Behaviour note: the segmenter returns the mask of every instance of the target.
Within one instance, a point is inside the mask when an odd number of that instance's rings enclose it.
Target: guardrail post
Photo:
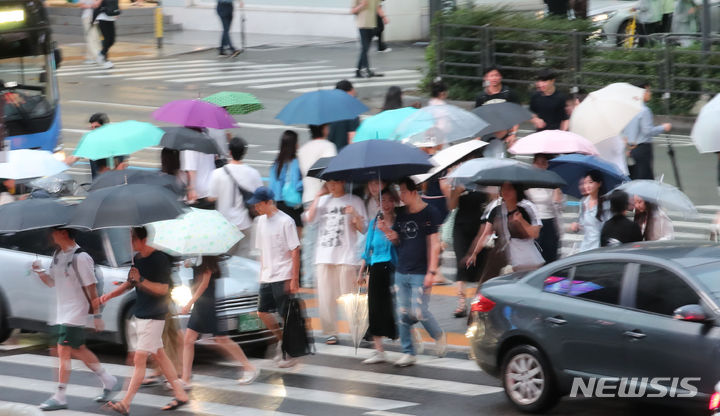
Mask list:
[[[157,42],[157,48],[162,50],[163,44],[163,26],[164,22],[162,10],[161,0],[157,0],[157,5],[155,9],[155,35]]]
[[[484,24],[485,34],[485,43],[484,47],[486,67],[492,66],[496,65],[494,46],[494,29],[488,24]]]
[[[442,76],[443,72],[443,63],[444,55],[443,51],[444,47],[444,29],[442,21],[436,20],[434,24],[436,28],[435,33],[435,40],[436,70],[437,76]]]
[[[574,28],[570,34],[571,38],[571,67],[573,71],[573,86],[575,90],[579,90],[580,78],[580,72],[582,69],[582,43],[579,38],[580,34]]]

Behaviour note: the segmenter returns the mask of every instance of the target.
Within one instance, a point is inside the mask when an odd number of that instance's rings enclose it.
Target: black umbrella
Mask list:
[[[179,183],[175,177],[161,172],[154,172],[135,169],[125,169],[127,170],[111,171],[102,174],[94,180],[89,190],[94,191],[113,186],[135,184],[143,184],[161,186],[170,190],[178,195],[184,195],[185,190],[183,186]]]
[[[306,176],[320,179],[322,173],[328,166],[330,162],[334,156],[332,157],[324,157],[317,160],[309,169]]]
[[[516,125],[529,120],[532,118],[532,113],[523,107],[517,104],[509,102],[488,104],[475,108],[472,112],[490,124],[482,130],[481,134],[483,135],[495,132],[509,129]]]
[[[223,154],[222,149],[218,146],[217,142],[205,134],[185,127],[162,127],[165,132],[159,144],[161,147],[178,150],[191,150],[209,154]]]
[[[493,165],[488,165],[488,169],[481,169],[470,178],[470,182],[480,185],[491,186],[501,186],[503,183],[508,182],[521,185],[528,188],[557,188],[567,185],[564,179],[554,172],[537,168],[524,162],[507,160],[511,163],[504,163]]]
[[[342,149],[339,154],[332,159],[327,168],[321,173],[321,178],[327,180],[338,180],[367,181],[375,179],[392,180],[428,172],[433,166],[428,155],[414,146],[394,141],[382,140],[367,140],[351,144]]]
[[[141,226],[152,222],[173,219],[186,212],[186,207],[178,199],[176,194],[160,186],[141,184],[131,184],[100,189],[89,193],[85,200],[74,209],[74,213],[68,227],[84,229],[93,229]]]
[[[70,221],[74,208],[55,199],[40,198],[42,199],[30,199],[8,203],[0,206],[0,233],[5,233],[25,231],[66,225]]]

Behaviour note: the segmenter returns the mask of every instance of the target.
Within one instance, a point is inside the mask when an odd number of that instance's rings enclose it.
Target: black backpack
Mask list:
[[[283,330],[282,348],[284,360],[289,356],[295,358],[315,353],[314,341],[308,334],[304,310],[304,306],[302,300],[296,297],[290,297],[287,301],[287,310]]]

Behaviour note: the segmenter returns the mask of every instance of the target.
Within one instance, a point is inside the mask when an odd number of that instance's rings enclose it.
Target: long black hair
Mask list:
[[[384,106],[383,104],[382,111],[403,108],[402,91],[400,87],[396,86],[389,87],[385,96]]]
[[[600,183],[601,185],[598,191],[598,198],[596,218],[598,221],[602,221],[604,211],[603,207],[604,199],[602,196],[606,193],[605,186],[603,179],[603,175],[600,171],[596,170],[589,170],[585,176],[585,178],[589,177],[593,182]]]
[[[285,164],[293,161],[296,157],[298,139],[298,135],[295,131],[289,130],[283,131],[280,141],[280,147],[279,152],[275,161],[276,165],[276,176],[280,176],[282,170]]]
[[[161,171],[169,175],[175,176],[179,171],[181,166],[180,161],[180,154],[179,150],[167,148],[163,148],[161,151]]]
[[[643,233],[643,239],[647,241],[647,236],[649,231],[653,225],[655,214],[658,209],[657,205],[646,200],[643,200],[645,204],[645,208],[644,212],[640,213],[636,211],[634,215],[634,222],[639,225],[645,221],[645,229]]]

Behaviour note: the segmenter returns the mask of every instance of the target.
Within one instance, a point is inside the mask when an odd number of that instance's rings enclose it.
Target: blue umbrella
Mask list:
[[[579,181],[586,176],[589,171],[596,170],[602,173],[604,189],[607,190],[612,189],[625,182],[631,180],[614,165],[597,157],[593,156],[578,154],[569,154],[557,157],[551,160],[549,164],[548,170],[555,172],[568,183],[560,189],[566,194],[578,198],[582,197],[578,187]]]
[[[362,122],[357,130],[353,140],[355,142],[376,139],[389,139],[393,136],[394,132],[398,125],[410,115],[419,110],[412,107],[406,107],[397,109],[384,111],[366,119]]]
[[[330,162],[327,168],[323,171],[321,178],[327,180],[349,180],[361,182],[375,179],[392,180],[423,173],[429,171],[433,166],[429,159],[428,155],[411,145],[385,140],[367,140],[345,146]]]
[[[278,114],[276,118],[282,121],[286,124],[304,124],[319,125],[336,121],[352,119],[369,110],[362,102],[341,90],[335,89],[333,90],[322,90],[310,92],[303,94],[289,102]]]

